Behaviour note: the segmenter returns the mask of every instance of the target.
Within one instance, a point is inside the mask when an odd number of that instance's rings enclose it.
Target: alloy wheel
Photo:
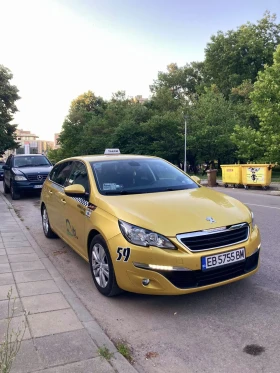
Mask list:
[[[105,251],[103,247],[98,243],[97,243],[93,246],[92,251],[92,270],[96,281],[100,287],[105,288],[107,285],[109,281],[109,268],[107,256]]]

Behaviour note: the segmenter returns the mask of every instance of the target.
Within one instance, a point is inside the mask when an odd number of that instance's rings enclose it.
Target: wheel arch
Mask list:
[[[41,216],[43,212],[43,210],[44,206],[45,208],[45,203],[43,202],[41,202],[40,210],[41,212]]]
[[[100,235],[103,237],[101,233],[95,229],[93,229],[89,232],[87,240],[87,246],[88,260],[89,258],[89,254],[90,246],[91,242],[95,236]]]

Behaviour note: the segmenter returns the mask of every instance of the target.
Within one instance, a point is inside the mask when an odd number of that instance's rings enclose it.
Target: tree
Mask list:
[[[203,62],[192,62],[182,67],[178,67],[177,63],[172,63],[167,66],[167,72],[159,72],[157,80],[155,80],[153,85],[150,86],[152,93],[157,94],[160,89],[165,88],[169,90],[172,94],[173,98],[178,99],[182,98],[190,100],[194,98],[193,97],[198,92],[199,88],[203,83],[204,79],[204,66]]]
[[[9,69],[0,64],[0,155],[4,154],[7,149],[13,149],[18,147],[15,137],[16,125],[13,125],[10,123],[13,119],[13,114],[17,112],[17,108],[15,103],[19,98],[18,91],[17,87],[11,84],[11,80],[13,76]]]
[[[261,133],[257,130],[249,126],[236,125],[233,132],[230,137],[232,141],[236,147],[236,151],[235,153],[237,158],[241,163],[244,162],[246,163],[254,161],[265,162],[264,155],[265,150],[264,148],[263,139]]]
[[[227,96],[231,93],[231,88],[239,86],[245,80],[249,80],[254,83],[257,77],[259,71],[263,70],[265,65],[271,65],[273,61],[273,54],[277,46],[280,42],[280,24],[276,24],[276,16],[266,12],[263,18],[255,24],[249,22],[241,26],[236,30],[231,30],[224,33],[220,31],[215,35],[211,37],[211,42],[207,44],[205,51],[205,71],[211,77],[210,82],[217,84],[222,93]]]
[[[88,152],[83,153],[81,150],[86,151],[86,146],[85,139],[88,140],[85,136],[84,132],[89,122],[94,118],[102,117],[103,113],[106,108],[106,102],[100,97],[96,97],[93,92],[89,91],[75,98],[71,103],[68,115],[65,120],[62,126],[62,131],[59,137],[59,143],[61,146],[60,152],[56,152],[56,156],[60,156],[62,158],[70,157],[75,155],[88,154]]]
[[[231,102],[227,101],[223,95],[219,92],[218,92],[216,87],[212,87],[212,89],[207,89],[205,94],[201,95],[195,104],[191,106],[188,112],[188,125],[187,146],[188,148],[198,161],[203,161],[209,163],[217,160],[219,164],[222,162],[233,162],[235,159],[234,155],[235,147],[230,138],[234,127],[238,122],[238,118],[235,114],[234,107]]]
[[[258,117],[260,121],[260,132],[262,136],[265,157],[267,161],[280,162],[280,81],[280,44],[274,54],[273,66],[266,65],[263,72],[259,72],[257,81],[255,82],[253,91],[250,95],[252,102],[252,110]]]

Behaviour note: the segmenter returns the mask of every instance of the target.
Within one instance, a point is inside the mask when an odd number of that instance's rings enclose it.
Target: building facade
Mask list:
[[[6,158],[11,154],[47,154],[48,150],[53,149],[54,147],[54,142],[52,141],[38,140],[38,136],[35,134],[31,133],[31,131],[26,131],[21,129],[17,129],[16,132],[16,140],[19,144],[19,148],[11,150],[6,151],[5,154],[5,158]]]
[[[61,133],[55,133],[54,138],[54,149],[56,149],[60,148],[60,144],[59,146],[58,141],[60,134]]]

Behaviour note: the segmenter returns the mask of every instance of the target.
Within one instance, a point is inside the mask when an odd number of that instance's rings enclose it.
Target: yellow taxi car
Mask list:
[[[201,186],[177,167],[160,158],[136,155],[121,155],[117,149],[107,149],[104,155],[76,157],[63,160],[55,165],[44,184],[41,196],[41,208],[43,231],[48,238],[58,235],[89,263],[94,282],[97,288],[103,295],[112,296],[124,290],[137,293],[173,295],[190,293],[222,285],[248,277],[258,270],[261,243],[259,229],[254,223],[253,214],[246,206],[231,197]]]

